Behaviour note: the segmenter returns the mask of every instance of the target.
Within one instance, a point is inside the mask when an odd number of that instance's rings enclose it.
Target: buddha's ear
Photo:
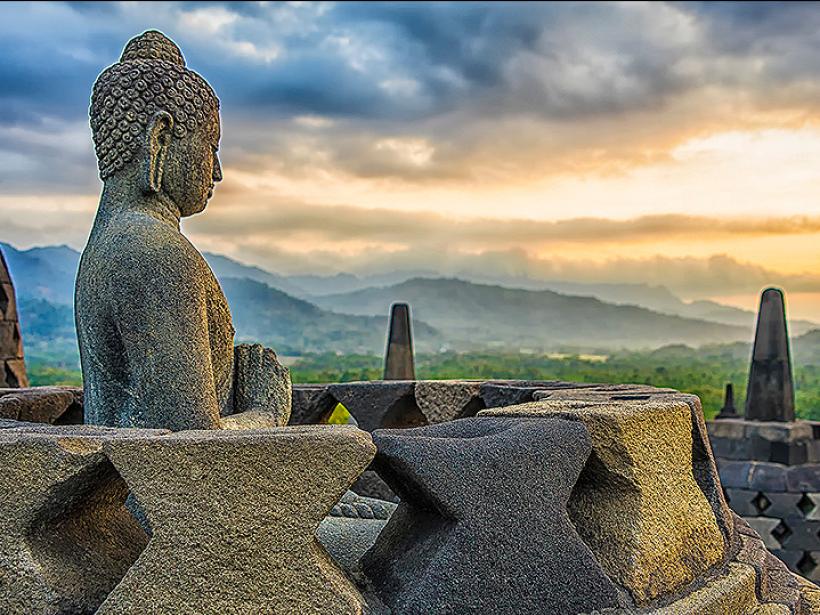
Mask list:
[[[149,121],[147,129],[147,155],[144,161],[143,180],[146,193],[159,193],[162,185],[162,177],[169,146],[172,138],[173,120],[172,116],[163,110],[153,116]]]

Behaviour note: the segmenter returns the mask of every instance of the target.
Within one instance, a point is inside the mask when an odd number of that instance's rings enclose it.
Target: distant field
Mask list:
[[[583,382],[636,383],[673,388],[698,395],[702,401],[707,419],[715,415],[722,405],[725,383],[734,383],[736,405],[742,409],[748,372],[748,358],[733,355],[729,350],[713,355],[688,349],[667,352],[627,353],[610,356],[603,362],[599,356],[590,357],[566,356],[559,358],[541,355],[501,354],[427,354],[417,356],[417,377],[421,379],[551,379]],[[323,382],[380,379],[382,367],[381,357],[316,355],[304,358],[290,367],[296,382]],[[795,377],[798,413],[802,418],[820,420],[820,369],[817,365],[799,366],[795,367]]]
[[[547,355],[501,353],[455,353],[423,354],[417,355],[417,376],[421,379],[552,379],[584,382],[637,383],[674,388],[698,395],[702,400],[707,417],[712,417],[721,408],[725,383],[734,382],[737,406],[742,407],[748,370],[748,347],[718,346],[711,350],[695,350],[684,347],[671,347],[652,352],[619,353],[607,357],[576,355],[566,353]],[[375,380],[381,378],[382,358],[371,355],[338,355],[331,353],[288,358],[294,382],[300,383]],[[33,385],[61,384],[80,385],[80,372],[72,362],[58,353],[50,358],[47,348],[35,348],[28,355],[29,374]],[[813,361],[795,365],[795,377],[798,413],[802,418],[820,420],[820,366]]]

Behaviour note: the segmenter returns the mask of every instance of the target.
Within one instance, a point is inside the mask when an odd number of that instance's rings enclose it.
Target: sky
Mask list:
[[[205,213],[185,221],[184,230],[197,246],[281,273],[370,273],[407,269],[453,275],[527,276],[532,279],[663,284],[686,299],[711,298],[754,310],[761,287],[776,284],[786,289],[790,315],[820,321],[820,5],[812,3],[173,3],[37,3],[0,4],[0,239],[21,248],[59,243],[82,249],[92,223],[100,191],[87,116],[91,88],[100,70],[117,61],[127,40],[147,29],[160,29],[180,46],[189,65],[211,83],[221,100],[223,179]]]

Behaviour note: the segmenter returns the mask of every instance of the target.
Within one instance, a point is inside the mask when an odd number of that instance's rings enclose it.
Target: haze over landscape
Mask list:
[[[146,28],[160,28],[181,44],[189,63],[212,83],[222,98],[224,180],[205,214],[184,223],[197,247],[286,275],[350,273],[363,276],[409,272],[533,288],[544,282],[660,284],[685,300],[710,299],[753,311],[761,287],[774,283],[787,289],[790,315],[820,322],[820,164],[820,127],[817,120],[818,11],[801,4],[674,3],[544,4],[521,9],[513,4],[176,3],[144,4],[33,3],[5,5],[0,26],[3,89],[0,93],[0,239],[21,248],[65,244],[81,250],[93,218],[99,190],[86,113],[90,88],[97,74],[119,55],[124,40]]]
[[[221,97],[223,180],[204,214],[183,220],[183,231],[205,253],[231,304],[238,339],[268,343],[295,362],[294,377],[304,382],[378,378],[388,307],[394,300],[411,303],[421,377],[511,377],[643,382],[692,390],[714,411],[725,382],[734,381],[742,397],[759,292],[769,285],[785,288],[796,362],[796,389],[804,414],[820,409],[820,334],[820,164],[819,99],[820,11],[799,3],[544,3],[521,6],[511,3],[45,3],[6,3],[0,23],[0,112],[0,243],[16,282],[28,362],[36,384],[79,381],[71,299],[77,263],[93,221],[100,189],[87,115],[90,89],[99,72],[120,56],[123,42],[144,29],[161,29],[181,45],[189,66],[207,78]]]

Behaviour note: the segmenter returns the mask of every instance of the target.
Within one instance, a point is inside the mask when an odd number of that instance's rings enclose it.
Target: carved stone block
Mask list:
[[[576,531],[567,512],[567,501],[589,455],[589,441],[582,424],[570,421],[478,417],[413,429],[376,431],[373,436],[379,450],[374,466],[400,496],[401,502],[372,549],[362,558],[363,569],[378,591],[379,598],[397,613],[404,615],[427,615],[433,613],[482,613],[511,614],[543,612],[545,604],[555,613],[587,612],[620,604],[621,597]]]
[[[4,519],[0,539],[0,612],[16,615],[39,613],[93,613],[135,560],[147,542],[147,536],[124,506],[128,488],[103,452],[103,440],[112,436],[104,431],[92,436],[44,426],[36,433],[27,433],[21,428],[0,430],[0,463],[4,469],[0,477],[0,518]],[[126,437],[134,432],[123,430],[118,437]],[[94,429],[86,429],[84,434],[94,434]]]
[[[144,613],[147,604],[155,614],[196,613],[200,615],[221,615],[225,613],[310,613],[361,614],[364,605],[360,595],[320,545],[314,535],[321,521],[376,452],[369,435],[350,426],[306,426],[254,431],[198,431],[180,432],[160,438],[113,440],[105,446],[107,454],[127,482],[153,533],[144,552],[101,606],[98,615]]]

